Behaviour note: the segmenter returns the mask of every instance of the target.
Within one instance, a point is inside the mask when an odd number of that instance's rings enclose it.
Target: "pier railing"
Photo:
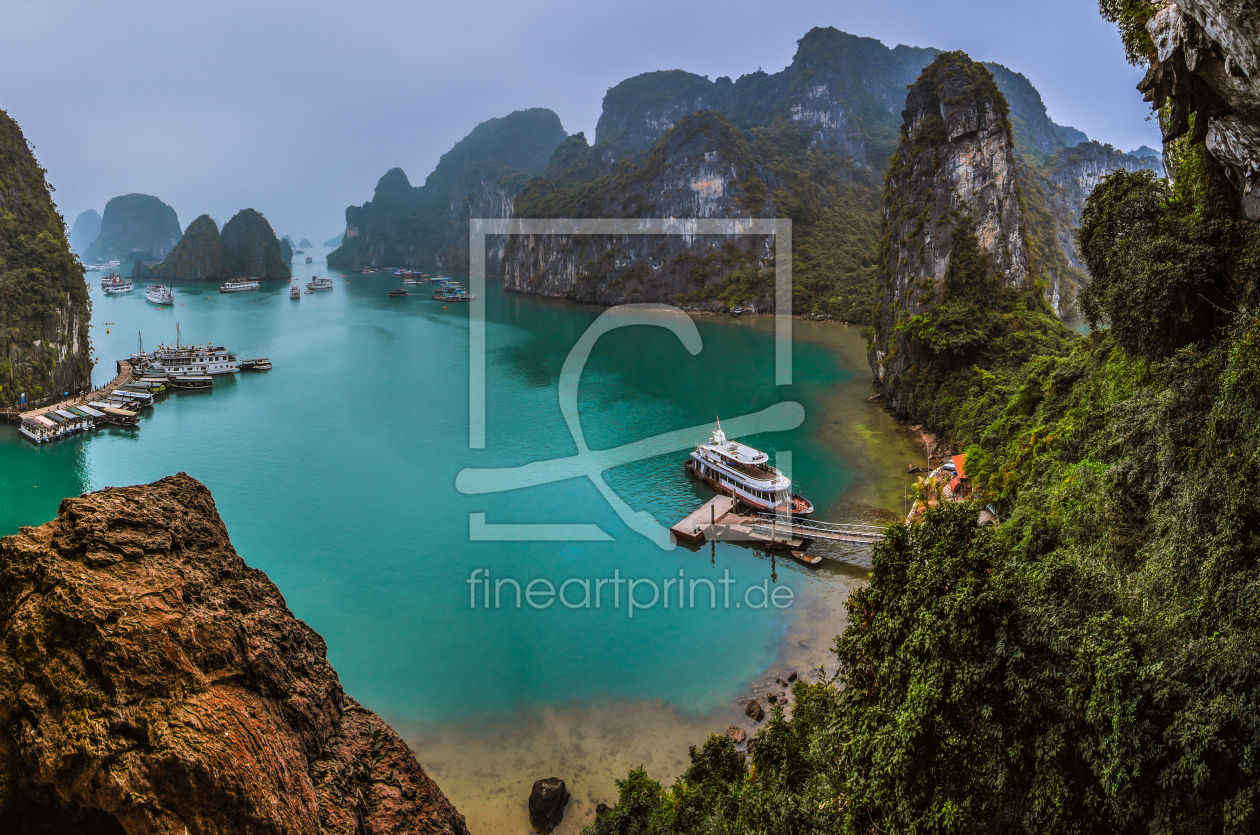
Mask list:
[[[885,537],[887,527],[856,524],[827,522],[803,518],[799,518],[765,512],[757,512],[754,517],[758,522],[748,526],[764,533],[776,532],[783,535],[802,534],[815,539],[828,539],[852,542],[881,542]]]

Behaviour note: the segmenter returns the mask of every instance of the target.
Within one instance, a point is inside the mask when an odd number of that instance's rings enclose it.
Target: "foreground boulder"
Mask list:
[[[383,721],[344,694],[320,636],[292,615],[275,585],[236,555],[206,487],[181,473],[146,486],[107,489],[63,502],[54,521],[0,540],[0,832],[9,833],[277,833],[467,833],[464,820],[422,769],[405,743]]]
[[[535,781],[528,802],[529,815],[534,824],[544,830],[552,830],[562,822],[565,808],[570,799],[564,781],[555,777]]]

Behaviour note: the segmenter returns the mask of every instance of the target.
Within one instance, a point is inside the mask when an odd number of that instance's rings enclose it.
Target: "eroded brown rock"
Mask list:
[[[463,818],[424,772],[407,746],[384,722],[344,694],[320,636],[292,615],[275,585],[237,556],[207,488],[183,473],[146,486],[107,489],[63,502],[56,520],[0,540],[0,832],[13,832],[187,833],[467,833]]]

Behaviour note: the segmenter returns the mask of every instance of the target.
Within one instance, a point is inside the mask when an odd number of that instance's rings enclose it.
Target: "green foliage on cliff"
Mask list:
[[[1260,512],[1260,224],[1242,219],[1210,156],[1198,155],[1175,167],[1179,179],[1166,185],[1143,173],[1114,173],[1091,195],[1079,239],[1100,282],[1089,303],[1103,329],[1083,338],[1057,340],[1035,331],[1037,311],[1026,311],[1025,331],[1009,330],[1002,339],[1042,342],[1021,361],[975,364],[954,380],[968,383],[958,399],[939,407],[935,422],[968,451],[967,471],[981,498],[999,511],[1001,525],[976,526],[976,503],[940,506],[915,527],[894,526],[875,553],[870,584],[849,598],[850,626],[836,644],[841,670],[832,685],[796,685],[798,700],[820,688],[819,708],[795,712],[788,735],[772,723],[751,741],[752,763],[663,791],[638,776],[622,785],[625,809],[591,826],[590,832],[741,832],[1246,833],[1260,829]],[[961,266],[946,290],[966,298],[984,273]],[[762,765],[762,746],[781,752],[778,767]],[[1199,318],[1209,300],[1217,318],[1208,327]],[[700,816],[677,816],[684,797]]]
[[[43,169],[32,154],[18,124],[0,110],[0,406],[16,403],[23,391],[34,397],[63,387],[78,388],[89,384],[91,367],[88,330],[90,304],[82,266],[69,249],[63,220],[54,205]],[[58,345],[67,346],[65,359],[58,357]]]
[[[1145,27],[1147,22],[1165,4],[1156,0],[1099,0],[1100,12],[1105,19],[1118,25],[1127,60],[1133,65],[1141,65],[1153,58],[1156,52],[1154,45]]]
[[[225,224],[220,238],[222,247],[223,270],[227,278],[254,277],[278,279],[288,279],[291,275],[290,268],[282,261],[280,244],[266,218],[254,209],[244,209],[236,214]]]
[[[128,194],[111,199],[106,205],[99,235],[88,248],[84,256],[88,262],[126,258],[132,251],[150,253],[158,259],[170,253],[182,237],[176,211],[156,197],[142,194]]]
[[[168,258],[151,272],[155,275],[170,279],[186,280],[219,279],[229,277],[225,268],[223,244],[217,225],[208,215],[203,214],[192,222]]]
[[[748,215],[786,217],[793,220],[793,262],[794,310],[827,314],[858,323],[870,316],[872,282],[876,270],[875,247],[881,208],[878,192],[866,173],[832,151],[811,148],[808,136],[765,128],[741,131],[720,113],[705,111],[682,118],[643,158],[634,162],[625,159],[611,172],[598,159],[599,146],[589,147],[580,133],[559,146],[545,174],[524,186],[516,198],[515,214],[525,217],[650,217],[657,209],[655,197],[674,148],[701,137],[704,151],[716,151],[722,165],[733,166],[741,207]],[[695,286],[677,297],[684,305],[717,300],[734,307],[771,296],[774,273],[755,269],[748,258],[722,257],[723,250],[700,258],[686,252],[677,260],[693,272]]]

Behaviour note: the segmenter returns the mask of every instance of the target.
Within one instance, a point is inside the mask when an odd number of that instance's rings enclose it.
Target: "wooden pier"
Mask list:
[[[48,412],[76,405],[89,403],[100,400],[107,399],[113,392],[117,388],[131,382],[134,372],[129,362],[120,360],[117,364],[119,373],[113,380],[102,387],[86,394],[49,405],[31,409],[17,414],[18,419],[42,415]]]
[[[717,495],[670,528],[677,541],[694,544],[710,541],[734,542],[800,551],[813,540],[873,546],[884,539],[884,527],[827,522],[762,513],[745,516],[736,512],[736,504],[730,496]],[[870,569],[869,557],[864,558],[847,555],[842,560]]]

